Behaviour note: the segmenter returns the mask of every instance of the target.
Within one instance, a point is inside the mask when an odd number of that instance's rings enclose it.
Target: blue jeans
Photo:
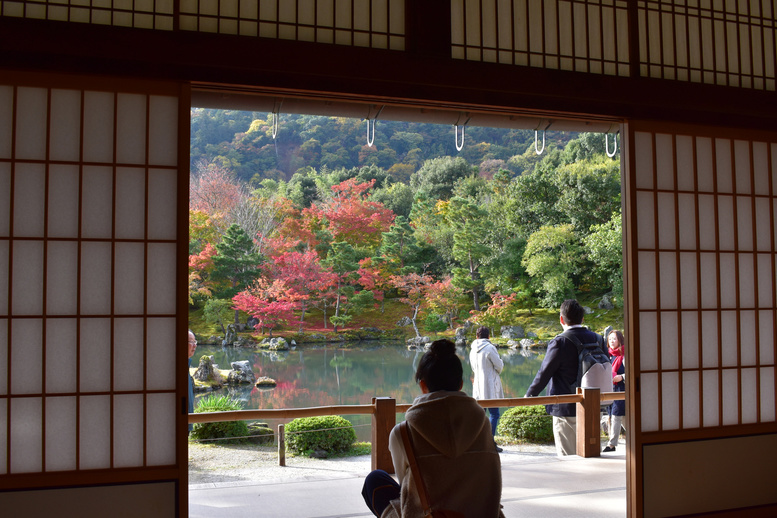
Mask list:
[[[495,435],[500,416],[499,408],[486,408],[489,415],[489,420],[491,424],[492,435]]]
[[[395,481],[393,477],[383,470],[374,470],[366,476],[362,491],[362,495],[369,509],[375,516],[380,517],[383,512],[392,500],[400,498],[400,485]]]

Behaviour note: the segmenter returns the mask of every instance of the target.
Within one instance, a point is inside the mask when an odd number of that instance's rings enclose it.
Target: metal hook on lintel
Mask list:
[[[367,121],[367,143],[368,147],[372,147],[374,143],[376,121],[382,111],[386,107],[383,104],[377,112],[374,117],[371,116],[372,106],[370,108],[366,119]]]
[[[455,137],[455,143],[457,151],[462,151],[464,144],[464,140],[465,128],[471,118],[468,114],[464,114],[460,113],[457,121],[454,125]],[[459,143],[459,134],[458,130],[460,125],[461,127],[461,143]],[[467,117],[463,124],[459,124],[463,115]]]
[[[606,153],[608,157],[612,158],[616,155],[617,151],[617,137],[618,133],[614,133],[614,145],[612,153],[611,151],[610,153],[608,140],[609,134],[610,133],[605,133],[605,143]]]
[[[535,131],[535,151],[537,155],[541,155],[545,148],[545,135],[547,130],[551,125],[553,121],[548,121],[544,128],[542,130],[542,149],[538,148],[538,142],[539,124]]]
[[[277,135],[279,126],[279,113],[281,105],[282,105],[283,99],[279,101],[276,100],[273,108],[272,115],[272,138],[275,139]]]

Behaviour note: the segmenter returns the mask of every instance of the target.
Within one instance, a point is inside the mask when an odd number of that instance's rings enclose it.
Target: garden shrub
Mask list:
[[[424,325],[425,330],[429,332],[442,332],[448,329],[448,323],[438,315],[433,313],[429,313],[425,320]]]
[[[296,454],[309,455],[317,451],[323,451],[330,455],[348,451],[356,441],[356,434],[351,422],[339,416],[321,416],[319,417],[297,418],[286,425],[285,430],[287,434],[286,443],[289,451]]]
[[[195,423],[190,434],[191,438],[199,440],[212,439],[235,438],[243,438],[250,434],[246,421],[229,421],[225,422],[205,423]],[[195,409],[195,413],[208,412],[214,412],[242,410],[244,406],[242,402],[223,395],[215,395],[213,394],[200,399]],[[229,439],[218,442],[222,443],[228,443],[241,442],[243,439]]]
[[[553,434],[552,419],[547,413],[545,407],[541,405],[513,407],[505,411],[501,417],[498,425],[497,434],[521,441],[540,444],[547,443],[552,443],[554,440]]]

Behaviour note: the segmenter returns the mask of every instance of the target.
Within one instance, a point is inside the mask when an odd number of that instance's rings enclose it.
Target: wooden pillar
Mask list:
[[[285,444],[285,425],[282,423],[278,425],[278,448],[279,466],[286,467],[285,456],[286,449]]]
[[[381,469],[389,473],[394,473],[394,468],[389,450],[389,435],[396,423],[396,402],[394,398],[384,397],[372,398],[372,403],[374,407],[372,418],[371,439],[372,445],[371,466],[373,470],[377,469]]]
[[[600,389],[596,388],[577,388],[577,393],[583,395],[583,402],[576,404],[576,445],[577,455],[586,458],[600,456]]]

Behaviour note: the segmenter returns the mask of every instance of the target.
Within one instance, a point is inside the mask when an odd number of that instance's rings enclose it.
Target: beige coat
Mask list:
[[[406,414],[418,462],[432,507],[455,510],[471,518],[495,518],[499,516],[501,493],[501,463],[491,434],[490,425],[485,413],[475,400],[462,392],[435,391],[417,398]],[[389,445],[393,462],[401,488],[401,496],[385,509],[381,518],[419,518],[423,516],[414,481],[407,459],[398,425],[391,431]]]

